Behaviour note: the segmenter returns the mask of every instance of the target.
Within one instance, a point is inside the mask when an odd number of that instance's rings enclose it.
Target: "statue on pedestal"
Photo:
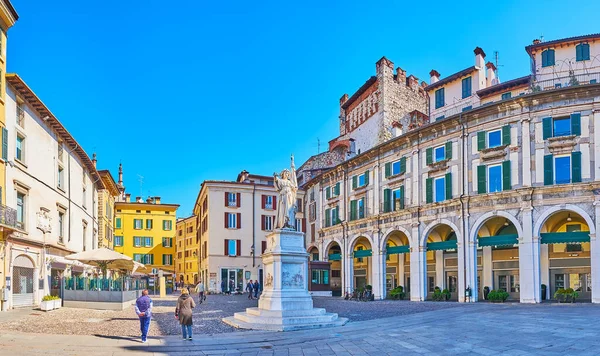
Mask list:
[[[298,188],[293,155],[291,157],[291,171],[285,168],[280,175],[274,172],[274,186],[279,195],[277,203],[277,213],[275,223],[275,229],[295,229],[295,214],[297,209],[296,204],[296,197]]]

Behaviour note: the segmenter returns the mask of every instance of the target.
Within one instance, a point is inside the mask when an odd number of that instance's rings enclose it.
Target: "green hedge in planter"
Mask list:
[[[57,300],[61,298],[57,296],[47,295],[42,298],[42,300],[43,302],[48,301]]]
[[[435,287],[434,292],[432,298],[435,301],[446,301],[450,299],[451,295],[451,294],[448,289],[441,290],[439,287]]]
[[[573,288],[569,288],[565,289],[561,288],[555,292],[554,297],[559,303],[569,302],[574,303],[575,301],[579,296],[578,292],[572,289]]]
[[[389,296],[392,300],[393,299],[403,300],[404,299],[406,295],[404,291],[402,286],[399,286],[395,288],[391,290],[390,289]]]
[[[492,302],[504,302],[508,299],[509,295],[510,294],[503,290],[491,290],[488,294],[488,299]]]

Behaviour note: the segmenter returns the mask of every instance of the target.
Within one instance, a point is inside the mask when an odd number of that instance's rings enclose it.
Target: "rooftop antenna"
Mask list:
[[[499,74],[498,74],[500,65],[501,66],[504,66],[499,64],[499,51],[494,51],[494,55],[496,71],[496,78],[499,78]]]
[[[317,138],[318,151],[318,155],[320,152],[320,140],[321,139]]]
[[[540,41],[543,42],[544,40],[544,36],[542,33],[540,36]]]
[[[144,177],[139,174],[137,174],[138,180],[140,183],[140,196],[143,197],[143,183]]]

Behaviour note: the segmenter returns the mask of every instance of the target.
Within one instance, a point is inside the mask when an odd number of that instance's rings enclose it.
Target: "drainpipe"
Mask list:
[[[462,235],[463,240],[462,242],[464,247],[463,250],[463,256],[465,261],[465,267],[463,270],[463,279],[465,282],[465,290],[471,286],[468,284],[467,275],[467,265],[466,265],[468,253],[469,243],[469,237],[464,235],[467,230],[466,217],[465,211],[466,205],[464,200],[465,196],[465,192],[464,187],[466,182],[468,178],[468,170],[465,169],[465,155],[467,154],[467,150],[465,146],[468,144],[468,140],[465,139],[466,129],[466,124],[462,118],[462,114],[459,114],[459,121],[461,124],[461,136],[462,140],[461,151],[461,165],[463,172],[463,178],[462,182],[461,193],[459,197],[461,203]],[[477,273],[477,265],[475,262],[475,273]],[[474,258],[477,259],[476,253]],[[472,266],[472,260],[471,263]]]

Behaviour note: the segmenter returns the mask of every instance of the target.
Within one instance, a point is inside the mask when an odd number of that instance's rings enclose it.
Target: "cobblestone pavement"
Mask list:
[[[342,327],[280,333],[251,331],[227,333],[216,335],[196,335],[194,341],[182,341],[176,336],[152,337],[147,344],[141,344],[137,338],[121,337],[106,337],[30,334],[8,331],[0,333],[0,353],[10,355],[120,355],[299,355],[453,355],[461,354],[510,355],[598,355],[600,351],[600,329],[595,326],[600,314],[600,306],[588,304],[562,305],[555,304],[533,305],[505,304],[501,305],[479,303],[395,317],[352,322]]]
[[[8,330],[0,332],[0,354],[17,355],[135,355],[304,355],[452,355],[460,354],[511,355],[600,355],[600,328],[596,327],[596,322],[600,317],[600,306],[589,304],[560,305],[555,304],[530,305],[477,303],[468,305],[454,305],[448,308],[387,318],[351,322],[342,327],[280,333],[255,331],[224,333],[216,335],[196,334],[193,341],[181,341],[178,336],[151,337],[147,344],[140,343],[138,338],[79,336],[22,333]]]
[[[38,310],[27,312],[23,310],[11,311],[19,317],[3,319],[0,312],[0,330],[8,330],[32,333],[49,330],[54,334],[110,336],[137,337],[139,330],[139,322],[132,307],[122,311],[110,311],[64,308],[46,313]],[[381,301],[367,302],[345,301],[338,298],[317,297],[313,299],[315,307],[323,307],[353,321],[358,321],[404,315],[443,308],[456,307],[458,303],[413,303],[406,301]],[[216,334],[233,332],[237,330],[223,323],[221,319],[258,304],[256,300],[250,300],[244,295],[208,295],[206,301],[194,309],[194,322],[193,331],[197,334]],[[178,335],[182,332],[179,323],[174,317],[174,312],[177,296],[173,295],[163,299],[154,298],[153,322],[148,335],[153,336]],[[196,303],[198,298],[194,296]]]

